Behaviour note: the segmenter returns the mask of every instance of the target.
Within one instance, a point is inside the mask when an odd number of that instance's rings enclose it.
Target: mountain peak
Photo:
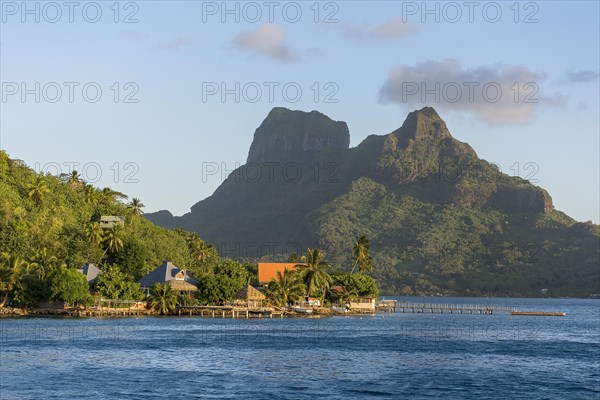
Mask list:
[[[342,121],[334,121],[327,116],[317,111],[306,112],[297,110],[292,110],[282,107],[275,107],[269,113],[263,122],[255,131],[254,138],[249,151],[247,162],[269,162],[279,160],[285,160],[301,158],[327,148],[349,149],[350,141],[348,125]]]
[[[441,139],[452,138],[452,137],[445,123],[435,110],[433,107],[425,107],[421,109],[410,112],[401,128],[394,132],[399,138],[404,140]]]

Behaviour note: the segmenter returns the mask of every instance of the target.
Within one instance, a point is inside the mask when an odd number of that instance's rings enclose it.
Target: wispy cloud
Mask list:
[[[352,24],[348,23],[344,24],[323,24],[322,28],[330,31],[332,30],[341,32],[343,37],[353,42],[362,43],[373,41],[384,41],[404,38],[415,33],[417,29],[415,26],[407,22],[403,22],[401,18],[394,18],[374,26],[368,22],[361,25]]]
[[[148,39],[147,35],[144,34],[136,30],[124,30],[119,33],[119,37],[135,42],[143,42],[147,40]]]
[[[192,43],[191,39],[185,38],[177,38],[170,41],[166,42],[159,43],[158,47],[162,50],[176,51],[183,47],[187,47],[191,45]]]
[[[126,30],[119,32],[119,36],[124,39],[132,42],[151,46],[156,49],[170,51],[176,51],[184,47],[190,46],[192,43],[191,39],[181,37],[170,40],[162,41],[157,43],[153,40],[146,34],[136,30]]]
[[[285,62],[299,61],[299,57],[293,53],[289,47],[285,42],[285,30],[282,26],[274,24],[268,24],[260,27],[254,31],[243,32],[239,34],[234,38],[233,42],[236,48],[247,51],[266,57]]]
[[[585,69],[587,70],[581,70],[575,71],[571,70],[566,72],[564,82],[567,83],[584,83],[596,81],[600,76],[599,70]]]
[[[411,108],[419,108],[425,105],[433,105],[441,109],[470,113],[483,122],[490,124],[521,124],[529,122],[537,109],[544,107],[564,107],[567,98],[560,93],[546,94],[542,92],[541,85],[547,78],[545,72],[535,72],[523,66],[509,66],[501,64],[463,68],[459,61],[450,59],[442,61],[427,61],[413,65],[399,65],[392,70],[380,89],[379,96],[380,103],[398,103]]]

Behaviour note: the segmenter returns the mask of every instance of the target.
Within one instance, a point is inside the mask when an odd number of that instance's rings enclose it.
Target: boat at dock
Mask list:
[[[331,310],[334,314],[345,314],[349,312],[350,310],[346,307],[337,306],[333,306],[332,305]]]
[[[293,311],[300,314],[312,314],[314,310],[312,309],[314,308],[297,306],[293,308]]]

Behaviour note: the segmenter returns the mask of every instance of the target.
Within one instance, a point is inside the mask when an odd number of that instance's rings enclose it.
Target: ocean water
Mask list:
[[[63,319],[37,318],[0,320],[0,399],[7,399],[309,399],[320,398],[343,399],[600,399],[600,301],[564,299],[399,298],[408,301],[515,306],[521,310],[566,311],[567,317],[527,317],[498,313],[493,315],[427,314],[391,314],[357,317],[259,319],[218,319],[191,317],[112,319]]]

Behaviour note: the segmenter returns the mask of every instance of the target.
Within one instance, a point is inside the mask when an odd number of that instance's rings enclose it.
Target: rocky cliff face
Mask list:
[[[425,108],[411,112],[407,117],[401,128],[391,133],[396,136],[402,144],[411,140],[446,139],[452,137],[444,121],[442,120],[434,109],[430,107],[425,107]]]
[[[511,213],[518,214],[522,214],[547,213],[553,210],[552,200],[546,191],[533,186],[516,188],[512,187],[500,186],[490,199],[490,205],[494,208]]]
[[[293,111],[279,107],[273,109],[255,132],[253,141],[248,154],[247,163],[259,163],[286,160],[304,159],[323,149],[330,148],[345,150],[349,148],[350,140],[349,131],[346,123],[332,120],[328,117],[316,111],[308,113],[300,111]]]

